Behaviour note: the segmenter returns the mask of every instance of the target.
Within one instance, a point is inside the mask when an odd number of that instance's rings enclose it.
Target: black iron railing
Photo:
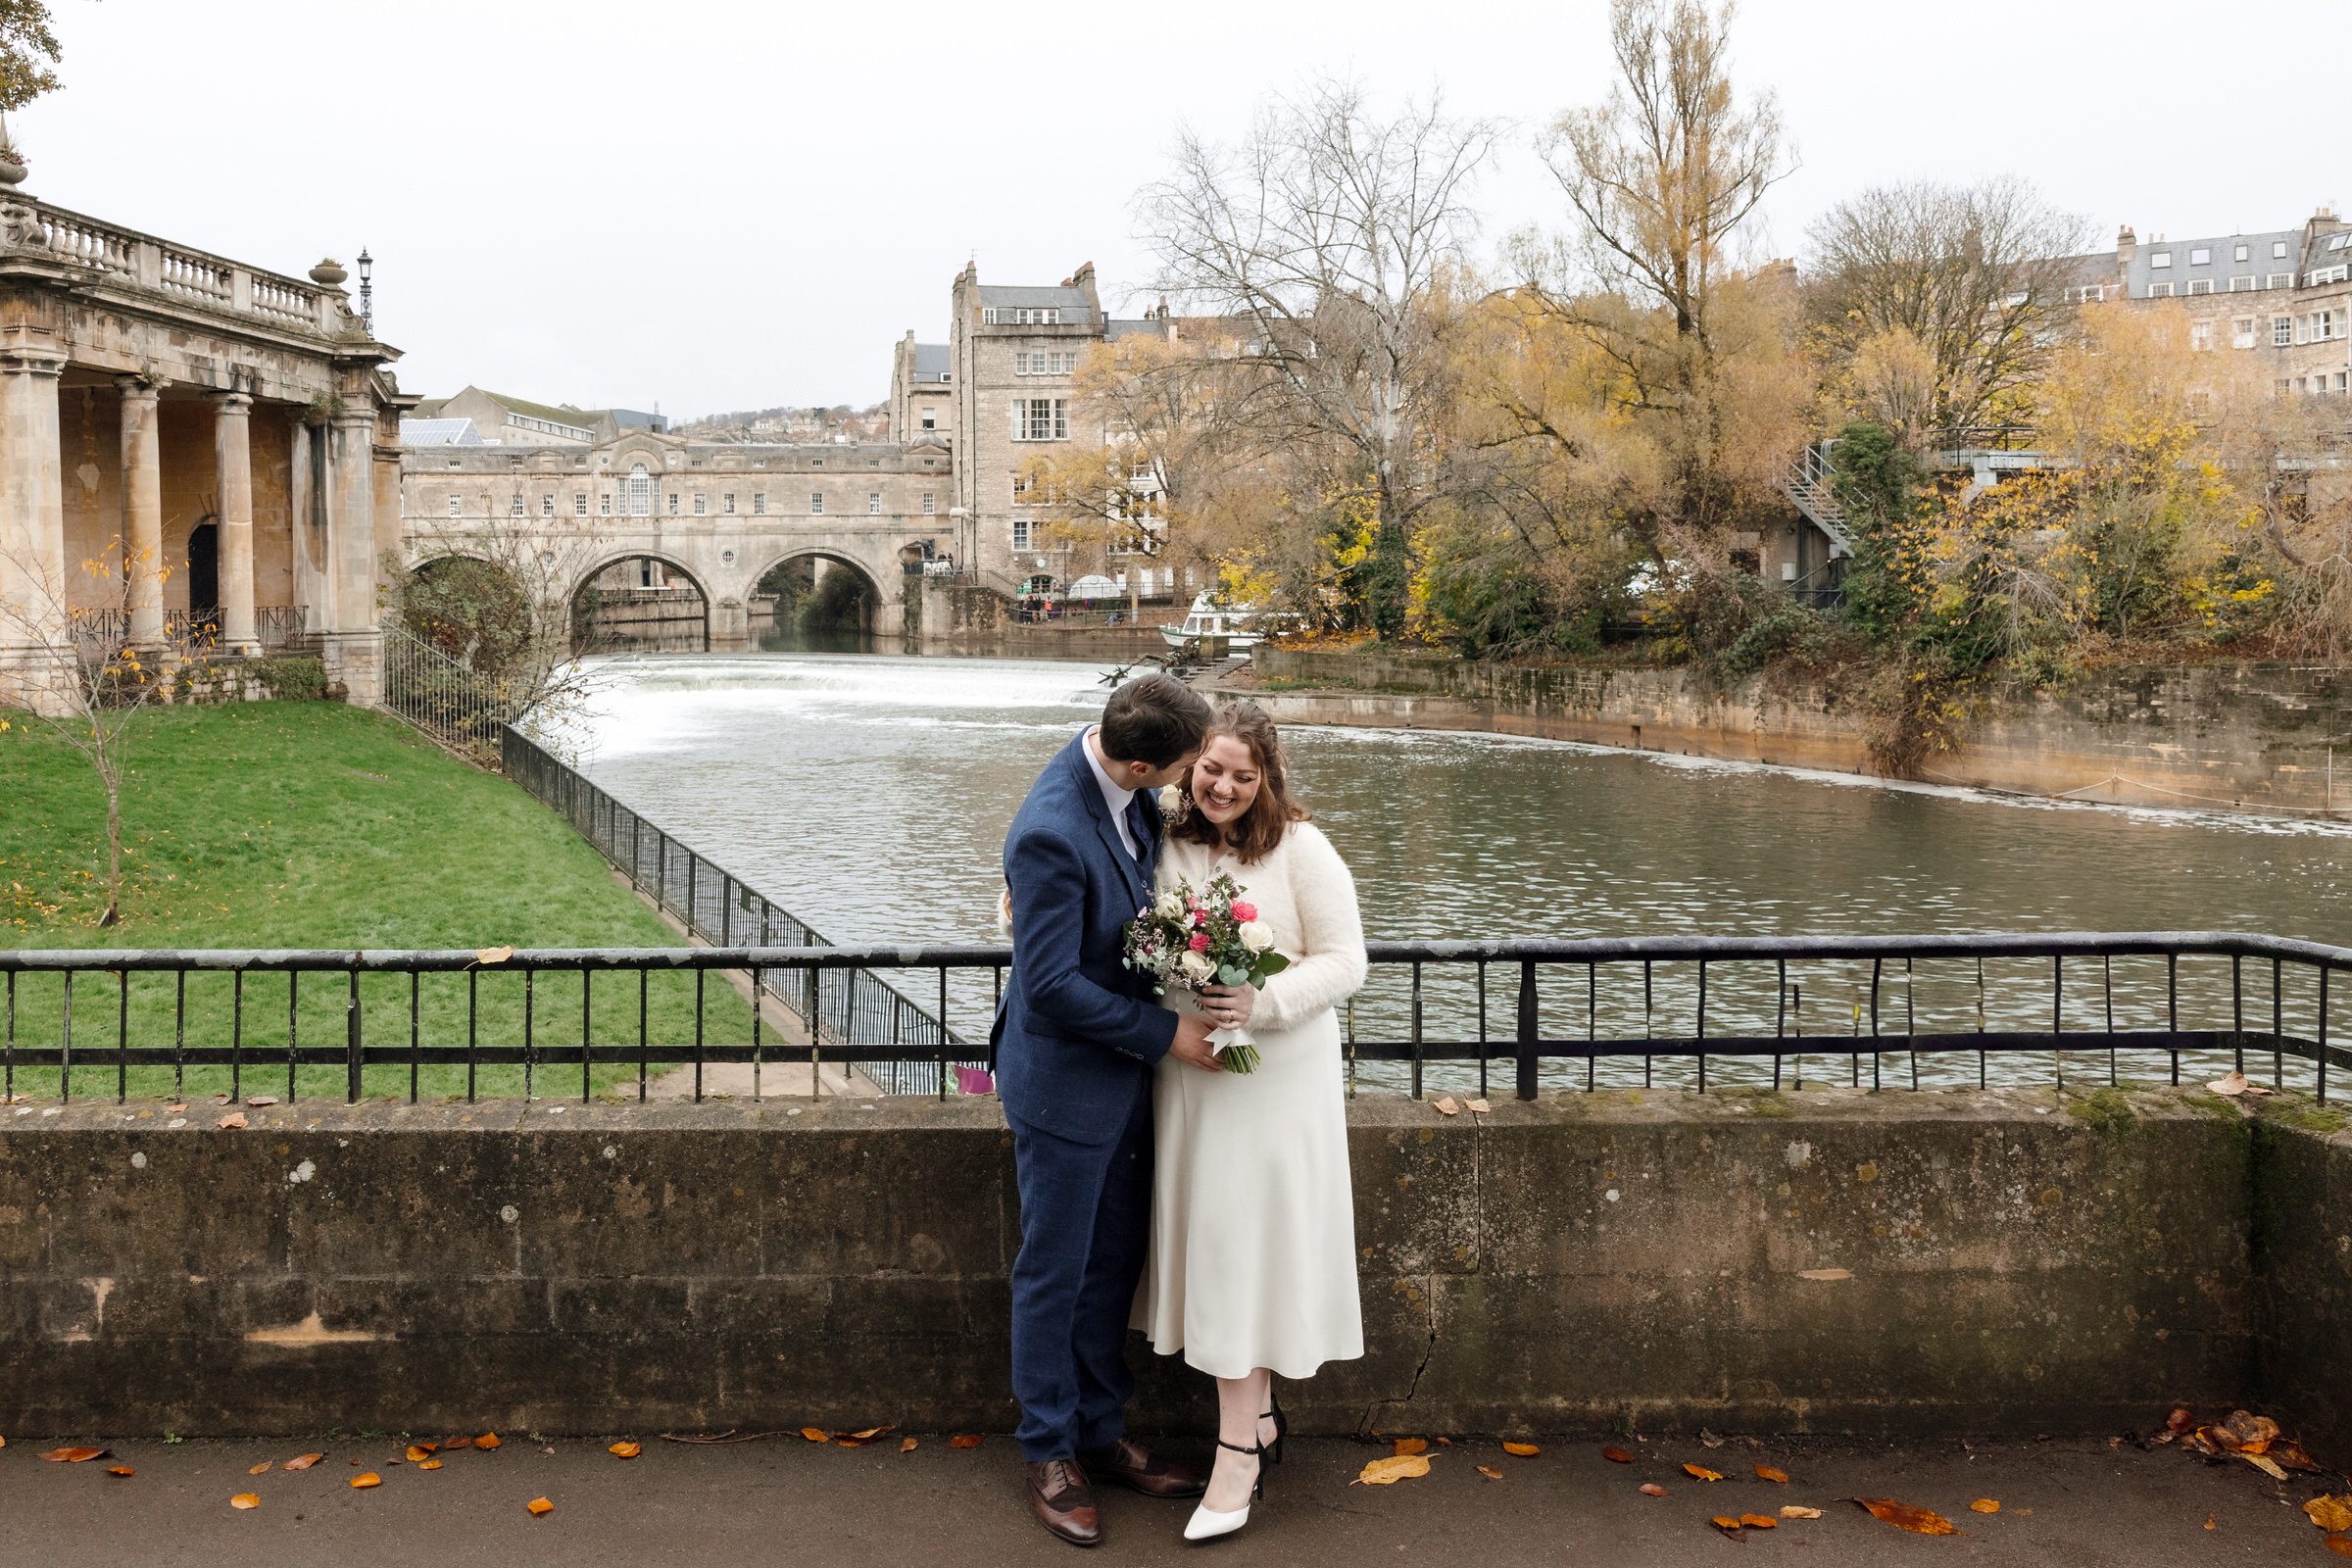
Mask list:
[[[501,771],[565,818],[638,889],[696,935],[719,948],[830,949],[835,945],[789,910],[622,804],[518,731],[508,726],[502,735]],[[986,1049],[942,1026],[949,1006],[944,992],[935,1012],[866,969],[818,966],[773,969],[762,983],[765,991],[844,1060],[890,1093],[936,1093],[941,1087],[938,1061],[977,1067]],[[865,1047],[926,1047],[918,1058],[861,1054]]]
[[[2277,938],[2211,933],[1370,943],[1371,983],[1346,1006],[1348,1081],[1483,1092],[1500,1067],[1517,1095],[1646,1085],[1698,1090],[1866,1087],[1917,1087],[2123,1082],[2126,1067],[2165,1083],[2233,1069],[2328,1099],[2330,1068],[2352,1065],[2329,1027],[2331,975],[2352,967],[2352,951]],[[981,1034],[1013,956],[1006,947],[863,948],[746,946],[668,950],[434,952],[0,952],[6,986],[5,1093],[54,1085],[59,1094],[244,1091],[257,1073],[295,1096],[645,1096],[656,1068],[706,1066],[751,1062],[753,1097],[773,1099],[760,1072],[770,1064],[810,1064],[789,1081],[819,1092],[822,1066],[844,1061],[925,1068],[923,1093],[948,1094],[951,1069]],[[728,986],[706,984],[714,971],[741,972],[767,999],[844,998],[854,976],[895,973],[938,1002],[931,1036],[836,1041],[831,1030],[778,1029]]]

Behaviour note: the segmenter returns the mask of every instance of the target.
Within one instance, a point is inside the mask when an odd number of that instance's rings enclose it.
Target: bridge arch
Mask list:
[[[708,652],[711,646],[713,598],[699,574],[671,554],[624,547],[605,553],[583,571],[570,596],[572,646],[576,653],[652,652]]]
[[[532,608],[529,594],[509,569],[482,551],[444,543],[408,564],[399,577],[399,612],[404,628],[445,655],[486,674],[501,674],[524,653],[531,635]]]
[[[774,630],[803,625],[811,630],[870,632],[878,629],[887,590],[871,564],[849,552],[820,544],[771,546],[770,563],[752,579],[749,607]]]

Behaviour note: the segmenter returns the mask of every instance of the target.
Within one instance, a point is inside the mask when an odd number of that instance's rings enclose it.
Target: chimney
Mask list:
[[[2134,232],[2131,225],[2125,224],[2119,228],[2116,253],[2119,265],[2128,266],[2135,257],[2137,244]]]

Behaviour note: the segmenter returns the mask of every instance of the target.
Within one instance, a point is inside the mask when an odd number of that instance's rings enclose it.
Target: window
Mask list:
[[[2253,348],[2256,344],[2257,318],[2243,318],[2233,320],[2232,347],[2241,350]]]
[[[2352,389],[2352,371],[2336,371],[2334,377],[2334,390],[2339,393],[2344,393]]]
[[[1017,441],[1068,440],[1066,399],[1040,399],[1012,400],[1012,438]]]
[[[2153,252],[2150,257],[2150,268],[2158,270],[2170,270],[2173,265],[2173,253],[2169,252]]]
[[[667,492],[666,497],[666,511],[668,515],[674,516],[679,514],[679,502],[680,498],[678,492]]]
[[[2286,241],[2275,241],[2272,246],[2271,254],[2274,259],[2284,259],[2288,253],[2288,247]]]
[[[821,491],[811,492],[809,507],[810,514],[821,514],[824,510],[824,497]]]
[[[2231,276],[2229,281],[2230,292],[2252,291],[2259,287],[2259,279],[2254,273]]]
[[[2210,294],[2213,290],[2213,281],[2207,278],[2189,280],[2186,286],[2186,293],[2191,295]]]
[[[698,516],[707,515],[707,496],[701,492],[697,492],[693,497],[693,514]]]
[[[2189,338],[2190,346],[2193,351],[2210,351],[2213,345],[2213,323],[2209,320],[2191,322]]]
[[[927,406],[922,410],[921,418],[921,428],[925,430],[936,430],[936,407]]]
[[[2272,343],[2275,347],[2291,345],[2293,340],[2292,327],[2292,318],[2284,316],[2273,318],[2272,334]]]
[[[1011,524],[1011,548],[1016,552],[1024,552],[1030,548],[1031,528],[1028,518],[1015,517]]]
[[[572,514],[576,517],[586,517],[589,514],[589,496],[585,493],[574,493]]]
[[[923,492],[922,497],[922,511],[925,515],[936,514],[936,496],[934,492]]]
[[[1061,324],[1062,311],[1058,308],[1023,308],[997,307],[982,309],[982,324]],[[1073,320],[1083,319],[1083,315],[1073,315]],[[941,380],[948,379],[943,372]]]
[[[516,494],[512,497],[510,513],[512,516],[519,517],[525,515],[525,504],[523,496]]]
[[[824,460],[819,458],[809,460],[811,467],[820,467],[824,466]]]
[[[1015,506],[1023,506],[1031,504],[1031,480],[1025,475],[1017,473],[1010,476],[1011,493],[1011,503]]]
[[[882,512],[883,494],[875,491],[868,494],[868,515],[879,515]]]
[[[1076,353],[1054,353],[1042,352],[1016,352],[1014,359],[1015,373],[1019,375],[1066,375],[1074,372]]]
[[[610,516],[612,512],[612,495],[609,492],[600,492],[598,498],[598,515]]]
[[[629,496],[628,514],[636,516],[645,516],[651,513],[651,501],[650,478],[644,464],[632,465],[629,482]]]
[[[2348,243],[2352,243],[2352,231],[2335,233],[2329,237],[2326,249],[2331,252],[2344,249]]]
[[[462,498],[460,494],[453,493],[448,496],[448,515],[453,516],[462,516]]]
[[[2291,287],[2293,278],[2293,273],[2283,273],[2274,272],[2267,275],[2267,287],[2273,289]]]
[[[2239,243],[2233,247],[2232,260],[2238,263],[2243,263],[2249,260],[2251,252],[2249,244]]]
[[[877,458],[873,459],[869,459],[869,468],[879,468],[881,465],[880,459]]]
[[[737,513],[736,496],[732,493],[727,493],[722,496],[722,514],[733,515]]]
[[[2171,281],[2150,283],[2148,297],[2152,298],[2173,296],[2175,292],[2175,286]]]
[[[2306,332],[2298,335],[2298,340],[2315,344],[2334,340],[2345,336],[2343,313],[2335,311],[2318,311],[2307,315],[2303,319]]]
[[[754,514],[763,515],[766,512],[766,497],[764,492],[760,492],[754,495]]]
[[[2212,256],[2211,248],[2199,247],[2191,249],[2189,266],[2196,267],[2207,266],[2211,264]]]
[[[552,516],[556,514],[556,497],[551,493],[543,493],[542,500],[542,516]]]

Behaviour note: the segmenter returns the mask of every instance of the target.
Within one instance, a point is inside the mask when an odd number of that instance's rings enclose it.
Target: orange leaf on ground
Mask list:
[[[1539,1445],[1505,1442],[1502,1446],[1505,1452],[1514,1456],[1524,1457],[1535,1456],[1541,1452]]]
[[[111,1456],[110,1450],[97,1447],[62,1447],[41,1453],[40,1458],[56,1462],[83,1462],[95,1458]]]
[[[1854,1497],[1850,1499],[1870,1512],[1874,1517],[1908,1531],[1925,1535],[1949,1535],[1962,1534],[1955,1526],[1938,1514],[1890,1499]]]
[[[843,1446],[856,1447],[876,1440],[895,1429],[895,1424],[866,1429],[857,1432],[834,1434],[834,1441]]]
[[[122,1466],[113,1466],[108,1469],[107,1473],[115,1476],[127,1478],[134,1474],[132,1467]]]
[[[2343,1496],[2322,1495],[2302,1504],[2303,1509],[2316,1526],[2329,1532],[2352,1532],[2352,1495]]]
[[[903,1454],[913,1450],[919,1446],[916,1438],[907,1437],[902,1440],[900,1450]]]
[[[351,1478],[349,1485],[355,1489],[367,1489],[381,1486],[381,1477],[372,1471]]]
[[[1728,1516],[1713,1516],[1710,1521],[1716,1527],[1730,1533],[1735,1533],[1740,1529],[1740,1523],[1739,1519]]]
[[[406,1449],[404,1457],[411,1462],[418,1462],[431,1457],[437,1445],[412,1445]]]
[[[1667,1489],[1654,1483],[1643,1483],[1639,1490],[1644,1494],[1655,1497],[1662,1497],[1668,1495]]]
[[[1994,1514],[2000,1511],[2000,1504],[1996,1499],[1979,1498],[1971,1502],[1969,1506],[1974,1511],[1984,1514]]]
[[[622,1459],[638,1457],[642,1450],[640,1444],[635,1442],[618,1442],[609,1447],[609,1452]]]
[[[249,1468],[248,1475],[257,1475],[268,1472],[272,1466],[272,1462],[266,1460]]]
[[[1822,1510],[1795,1504],[1788,1504],[1781,1507],[1780,1514],[1783,1519],[1818,1519],[1822,1517]]]
[[[550,1499],[543,1496],[534,1499],[526,1504],[528,1511],[535,1516],[543,1516],[553,1511],[554,1505]]]
[[[950,1439],[950,1447],[964,1449],[976,1448],[982,1445],[983,1439],[980,1434],[956,1435]]]
[[[436,1458],[419,1461],[416,1466],[420,1470],[434,1470],[442,1467],[442,1461]]]
[[[1368,1462],[1355,1481],[1368,1485],[1391,1485],[1402,1479],[1426,1476],[1430,1473],[1431,1462],[1427,1457],[1419,1455],[1397,1455]]]
[[[1503,1472],[1497,1469],[1482,1465],[1476,1467],[1479,1474],[1491,1480],[1497,1481],[1503,1479]]]
[[[2285,1469],[2318,1473],[2322,1468],[2295,1440],[2279,1440],[2270,1444],[2268,1454]]]
[[[1434,1102],[1434,1106],[1442,1115],[1450,1116],[1458,1114],[1460,1108],[1456,1102],[1449,1097],[1444,1097]]]
[[[1610,1462],[1628,1464],[1634,1462],[1634,1456],[1626,1450],[1613,1446],[1604,1446],[1600,1451],[1602,1457]]]
[[[233,1508],[244,1510],[258,1508],[260,1500],[256,1494],[241,1494],[231,1497],[230,1504]]]
[[[247,1097],[246,1104],[255,1107],[265,1107],[278,1104],[277,1097],[266,1096]]]
[[[2207,1531],[2213,1531],[2217,1529],[2217,1515],[2210,1511],[2204,1527]]]
[[[2325,1544],[2331,1551],[2341,1556],[2352,1557],[2352,1537],[2335,1535],[2326,1538]]]
[[[1696,1464],[1686,1462],[1683,1466],[1686,1473],[1696,1479],[1711,1482],[1717,1482],[1723,1479],[1721,1474]]]
[[[218,1129],[241,1129],[247,1127],[247,1119],[243,1111],[234,1111],[220,1117],[216,1123]]]
[[[469,1437],[453,1437],[443,1440],[441,1446],[444,1451],[453,1451],[472,1447],[475,1440]]]
[[[1786,1472],[1772,1466],[1759,1464],[1754,1467],[1756,1475],[1767,1481],[1783,1485],[1788,1484],[1790,1479]]]
[[[1401,1438],[1394,1440],[1393,1452],[1397,1455],[1409,1456],[1425,1452],[1429,1446],[1425,1440],[1414,1438]]]
[[[800,1430],[800,1435],[808,1441],[820,1444],[830,1442],[830,1435],[825,1430],[813,1427],[805,1427]]]
[[[501,1446],[500,1439],[496,1433],[487,1433],[475,1438],[472,1446],[478,1449],[495,1449]]]
[[[1739,1523],[1746,1528],[1767,1529],[1777,1528],[1777,1520],[1768,1516],[1752,1513],[1745,1513],[1740,1516]]]
[[[323,1453],[310,1453],[285,1461],[282,1468],[287,1471],[301,1471],[309,1469],[325,1457]]]

